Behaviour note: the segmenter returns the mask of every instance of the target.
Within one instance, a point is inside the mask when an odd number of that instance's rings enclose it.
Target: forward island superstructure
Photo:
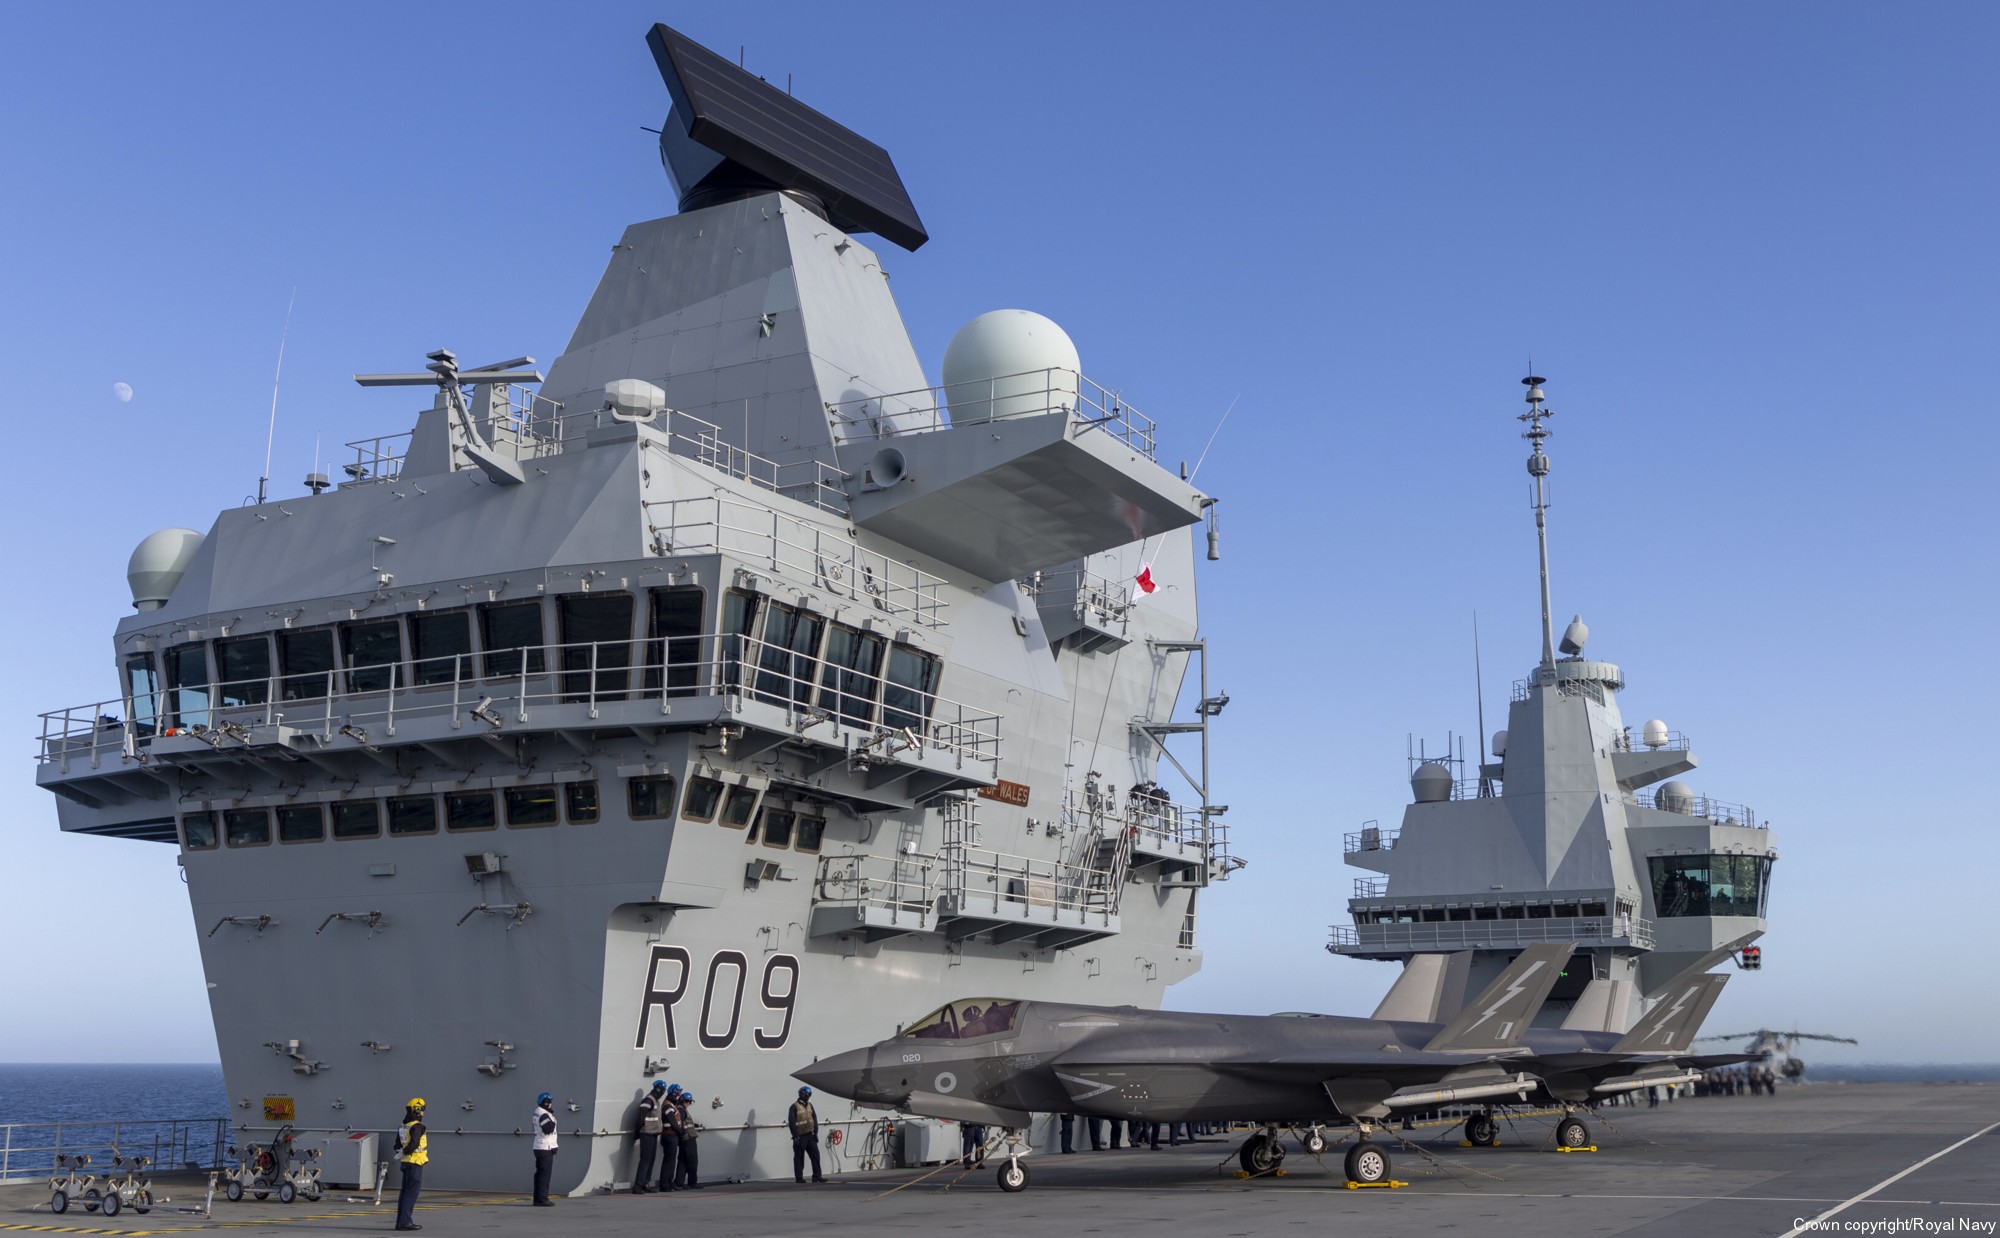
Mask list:
[[[1542,654],[1530,675],[1514,684],[1506,728],[1491,736],[1491,755],[1469,779],[1452,753],[1412,756],[1412,802],[1399,829],[1369,823],[1345,837],[1346,863],[1378,875],[1355,879],[1350,926],[1336,926],[1328,947],[1335,954],[1405,963],[1377,1017],[1424,1020],[1448,1018],[1529,943],[1569,941],[1580,944],[1536,1022],[1580,1030],[1625,1031],[1671,978],[1706,958],[1708,966],[1736,953],[1744,966],[1759,965],[1771,868],[1778,854],[1772,831],[1750,809],[1696,794],[1680,778],[1698,764],[1687,738],[1652,719],[1635,734],[1623,721],[1617,697],[1625,682],[1619,666],[1585,656],[1590,633],[1579,616],[1556,638],[1550,601],[1547,526],[1548,427],[1542,377],[1529,377],[1526,423],[1541,569]]]
[[[864,231],[913,250],[927,237],[887,153],[663,25],[648,38],[673,100],[660,147],[681,212],[626,228],[566,350],[542,373],[528,357],[469,367],[441,348],[418,373],[357,375],[364,386],[430,390],[410,433],[358,442],[344,479],[147,538],[130,564],[136,611],[116,627],[117,697],[45,715],[37,781],[56,795],[62,829],[177,845],[188,885],[233,1113],[244,1130],[390,1130],[407,1097],[430,1100],[433,1184],[518,1187],[530,1099],[549,1090],[563,1124],[556,1190],[591,1190],[630,1180],[632,1103],[656,1077],[695,1094],[706,1177],[784,1173],[788,1075],[825,1052],[880,1038],[940,1001],[980,992],[1150,1007],[1199,965],[1196,896],[1235,865],[1201,765],[1178,798],[1158,785],[1169,741],[1194,765],[1224,697],[1208,697],[1190,535],[1215,502],[1156,462],[1153,423],[1081,374],[1075,345],[1048,318],[1015,309],[980,315],[958,334],[930,385]],[[1192,667],[1202,686],[1183,717],[1175,711]]]

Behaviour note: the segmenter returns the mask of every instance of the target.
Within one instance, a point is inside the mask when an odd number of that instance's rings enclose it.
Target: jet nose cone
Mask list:
[[[872,1049],[858,1049],[824,1058],[792,1073],[793,1077],[818,1090],[847,1099],[869,1099],[860,1094],[865,1090],[862,1085],[863,1077],[868,1074],[873,1055]]]

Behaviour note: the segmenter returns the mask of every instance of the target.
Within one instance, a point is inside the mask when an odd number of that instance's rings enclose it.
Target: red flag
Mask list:
[[[1154,579],[1150,564],[1144,564],[1136,575],[1131,599],[1135,602],[1158,591],[1159,586]]]

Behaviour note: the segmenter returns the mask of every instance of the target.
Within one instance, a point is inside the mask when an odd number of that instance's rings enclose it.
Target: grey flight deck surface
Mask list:
[[[491,1238],[559,1233],[585,1238],[689,1232],[712,1238],[800,1233],[836,1235],[1011,1233],[1151,1238],[1164,1234],[1233,1237],[1297,1232],[1386,1235],[1465,1233],[1490,1238],[1569,1236],[1636,1238],[1774,1238],[1922,1163],[1920,1167],[1828,1219],[1835,1225],[1916,1221],[1935,1228],[1822,1230],[1818,1233],[1991,1234],[2000,1218],[2000,1085],[1862,1084],[1785,1088],[1772,1097],[1706,1098],[1616,1112],[1617,1140],[1590,1154],[1547,1151],[1548,1118],[1522,1118],[1505,1129],[1498,1148],[1461,1148],[1457,1127],[1437,1124],[1404,1135],[1437,1159],[1399,1154],[1400,1189],[1346,1190],[1335,1146],[1319,1160],[1295,1152],[1282,1179],[1247,1182],[1235,1178],[1234,1138],[1168,1148],[1038,1156],[1036,1189],[1009,1197],[992,1188],[989,1168],[964,1177],[953,1167],[859,1173],[851,1156],[828,1160],[829,1186],[756,1183],[664,1196],[611,1195],[559,1200],[553,1210],[533,1210],[524,1194],[489,1196],[427,1191],[417,1216],[429,1236],[476,1233]],[[197,1233],[226,1223],[233,1234],[333,1235],[383,1232],[393,1219],[393,1192],[381,1210],[340,1204],[217,1203],[213,1222],[162,1210],[109,1222],[75,1213],[61,1220],[92,1233]],[[41,1187],[0,1187],[0,1229],[52,1225]],[[531,1168],[523,1150],[515,1166],[523,1191]],[[1990,1132],[1930,1160],[1984,1129]]]

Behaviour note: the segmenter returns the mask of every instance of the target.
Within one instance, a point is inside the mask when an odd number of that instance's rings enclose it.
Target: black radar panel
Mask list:
[[[668,132],[662,144],[683,193],[683,210],[701,202],[700,187],[756,181],[810,195],[823,204],[829,221],[848,232],[872,232],[908,250],[915,250],[929,238],[887,151],[662,23],[654,25],[646,38],[674,103],[671,118],[692,144],[722,159],[709,168],[676,156],[677,134]],[[700,184],[685,183],[690,172]]]

